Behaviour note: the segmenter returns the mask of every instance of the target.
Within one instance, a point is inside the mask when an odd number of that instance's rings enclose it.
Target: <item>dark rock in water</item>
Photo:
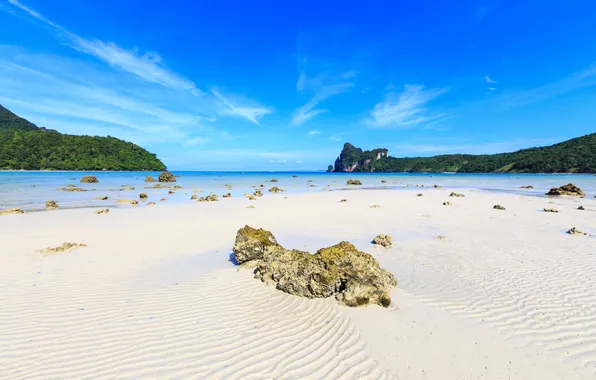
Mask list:
[[[178,185],[174,185],[173,188],[174,189],[182,189],[182,186]]]
[[[381,180],[381,183],[387,183],[387,180]]]
[[[310,298],[324,298],[334,295],[339,302],[352,307],[370,304],[378,304],[387,308],[391,304],[390,290],[398,284],[393,275],[380,267],[377,261],[369,254],[359,251],[350,243],[345,241],[331,247],[321,249],[313,255],[307,252],[285,249],[279,245],[273,235],[268,231],[246,226],[238,231],[234,248],[234,257],[239,264],[256,263],[255,277],[260,278],[262,281],[275,284],[276,288],[290,294]]]
[[[460,193],[453,192],[448,196],[453,197],[465,197],[465,195]]]
[[[148,197],[149,196],[145,193],[141,193],[140,192],[139,197],[142,200],[146,200]]]
[[[583,191],[578,187],[570,183],[569,184],[556,188],[551,188],[545,195],[559,196],[563,195],[584,197],[585,195]]]
[[[270,182],[274,183],[279,181],[276,179],[272,179],[268,182]]]
[[[157,180],[151,176],[147,176],[144,181],[145,182],[157,182]]]
[[[282,192],[285,191],[275,186],[269,189],[269,192],[276,193]]]
[[[100,200],[104,201],[109,199],[109,197],[107,196],[99,196],[101,197],[92,198],[95,200]]]
[[[578,210],[585,210],[585,208],[584,207],[580,205],[577,209]]]
[[[169,189],[168,194],[175,194],[175,191],[174,190],[170,190]]]
[[[504,206],[500,205],[495,205],[494,204],[493,209],[500,210],[506,210]]]
[[[12,209],[0,210],[0,215],[21,214],[23,214],[27,213],[23,210],[19,208],[10,208]]]
[[[176,180],[173,174],[169,172],[166,171],[159,174],[158,179],[159,182],[176,182]]]
[[[525,189],[531,189],[535,188],[531,185],[526,185],[528,186],[520,186],[520,188]]]
[[[355,180],[349,179],[348,181],[347,179],[347,184],[350,185],[362,185],[361,181],[359,180]]]
[[[225,198],[230,198],[231,197],[231,193],[226,193],[225,195],[224,193],[222,197]]]
[[[198,198],[199,197],[195,194],[193,194],[190,199],[193,200],[197,200]]]
[[[384,247],[390,247],[392,244],[392,238],[390,235],[384,234],[379,234],[374,238],[372,242],[375,244],[380,245]]]
[[[434,187],[435,188],[441,188],[441,186],[435,184]]]
[[[291,177],[296,178],[298,177],[298,175],[294,175]]]
[[[545,212],[558,213],[559,211],[555,209],[551,208],[545,208],[543,209],[544,211]]]
[[[81,178],[80,183],[97,183],[99,182],[97,178],[96,177],[92,175],[88,175]]]
[[[131,191],[135,190],[135,187],[133,186],[123,186],[118,190],[121,191]]]
[[[253,196],[256,197],[262,197],[263,195],[261,190],[260,189],[256,189],[254,192]]]
[[[59,206],[54,200],[50,200],[45,202],[46,208],[48,210],[53,210],[59,208]]]

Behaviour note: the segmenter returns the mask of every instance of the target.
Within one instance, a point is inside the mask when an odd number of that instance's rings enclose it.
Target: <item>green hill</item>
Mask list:
[[[0,105],[0,169],[8,169],[41,170],[45,169],[62,170],[102,170],[153,171],[165,170],[166,166],[153,154],[134,144],[113,137],[81,136],[62,134],[56,131],[38,127],[34,124],[16,115],[7,109]]]
[[[525,149],[514,152],[489,155],[474,155],[464,154],[442,155],[430,157],[397,158],[389,156],[387,149],[377,149],[370,151],[363,151],[347,142],[332,168],[334,172],[450,172],[475,173],[596,173],[596,133],[576,138],[550,146]]]

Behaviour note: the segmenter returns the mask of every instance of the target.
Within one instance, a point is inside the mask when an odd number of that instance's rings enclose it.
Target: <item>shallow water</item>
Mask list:
[[[193,189],[200,189],[198,196],[231,192],[233,197],[241,197],[246,192],[254,192],[255,186],[266,185],[262,192],[266,193],[271,186],[277,186],[289,193],[317,192],[332,190],[346,190],[358,188],[379,188],[391,190],[400,190],[418,186],[431,187],[436,184],[445,188],[472,188],[493,191],[502,191],[537,196],[541,196],[552,187],[573,183],[582,188],[589,198],[596,194],[596,176],[591,175],[545,174],[493,174],[357,173],[291,172],[207,172],[173,171],[174,175],[179,176],[175,184],[183,187],[174,194],[168,194],[168,189],[145,189],[156,183],[145,183],[144,178],[149,175],[157,178],[159,172],[71,172],[49,171],[43,172],[5,171],[0,173],[0,209],[19,207],[29,211],[41,210],[45,209],[45,201],[52,199],[59,203],[61,208],[88,207],[131,207],[117,204],[118,199],[138,199],[139,193],[144,192],[148,194],[150,201],[159,202],[162,197],[168,198],[168,202],[178,203],[188,201],[193,193]],[[100,182],[95,184],[79,184],[80,178],[89,174],[95,175]],[[72,184],[87,190],[86,192],[68,192],[56,190]],[[346,186],[346,180],[351,178],[358,179],[363,182],[362,186]],[[122,185],[136,187],[131,191],[119,191]],[[100,196],[109,196],[109,201],[92,200]],[[535,189],[519,189],[525,185],[532,185]],[[277,183],[265,182],[272,179],[279,179]],[[224,185],[232,185],[230,190]]]

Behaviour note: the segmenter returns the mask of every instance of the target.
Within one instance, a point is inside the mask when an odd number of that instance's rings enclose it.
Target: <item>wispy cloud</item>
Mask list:
[[[562,95],[579,89],[596,86],[596,63],[595,63],[563,79],[527,90],[509,92],[497,99],[503,108],[513,108],[528,105]]]
[[[107,42],[99,40],[92,40],[81,37],[69,31],[61,26],[46,18],[36,11],[16,0],[8,0],[9,3],[19,8],[34,18],[53,28],[58,33],[65,38],[64,44],[78,51],[95,57],[103,61],[111,66],[133,74],[149,82],[156,83],[170,88],[188,90],[195,95],[199,95],[201,92],[191,80],[185,78],[166,67],[158,53],[152,52],[147,52],[143,54],[139,54],[136,50],[127,50],[122,48],[111,42]]]
[[[219,101],[220,109],[220,113],[226,115],[247,119],[255,124],[259,125],[259,120],[264,116],[275,112],[272,108],[264,106],[254,101],[247,100],[237,96],[225,95],[219,90],[212,87],[210,89],[212,93]]]
[[[317,130],[312,130],[308,132],[308,136],[312,136],[316,135],[321,134],[321,132]]]
[[[346,92],[354,85],[353,80],[358,73],[356,70],[352,70],[333,75],[328,73],[324,73],[311,77],[307,76],[305,69],[306,59],[302,59],[299,76],[296,85],[297,92],[311,92],[314,94],[308,102],[295,110],[292,114],[292,119],[291,124],[294,126],[299,126],[318,115],[328,111],[325,109],[316,108],[320,103],[333,96]]]
[[[489,77],[491,76],[486,75],[485,78],[486,83],[491,84],[495,84],[498,83]]]
[[[384,101],[377,103],[371,113],[371,119],[367,120],[367,124],[373,127],[382,128],[400,128],[435,122],[445,117],[445,114],[433,112],[428,108],[429,103],[440,96],[446,93],[447,89],[427,89],[421,85],[405,85],[403,92],[392,92],[387,95]]]

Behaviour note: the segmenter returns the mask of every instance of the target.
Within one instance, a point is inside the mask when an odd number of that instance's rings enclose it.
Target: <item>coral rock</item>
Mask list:
[[[157,182],[157,180],[151,176],[147,176],[144,181],[145,182]]]
[[[584,197],[585,195],[583,191],[578,187],[570,183],[569,184],[556,188],[551,188],[545,195],[559,196],[563,195]]]
[[[88,175],[81,178],[80,183],[97,183],[99,182],[97,178],[96,177],[92,175]]]
[[[176,182],[176,180],[173,174],[169,172],[165,171],[166,172],[161,172],[158,177],[158,181],[161,182]]]
[[[382,245],[380,246],[386,247],[390,247],[392,244],[392,237],[389,235],[383,234],[379,234],[372,240],[373,244]]]
[[[46,208],[46,209],[51,210],[59,208],[59,206],[54,200],[50,200],[45,202]]]

